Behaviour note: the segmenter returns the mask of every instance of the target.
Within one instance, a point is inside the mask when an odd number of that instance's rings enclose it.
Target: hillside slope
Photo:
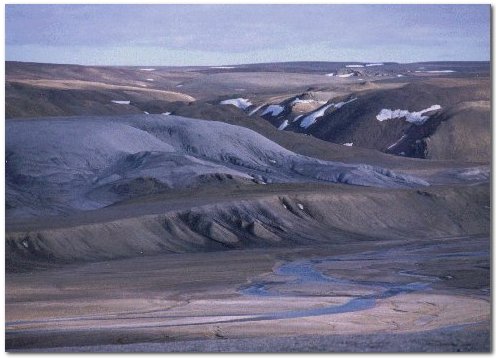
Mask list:
[[[407,175],[395,173],[388,169],[362,164],[348,164],[324,161],[293,153],[249,129],[220,122],[198,120],[181,117],[157,115],[137,115],[139,116],[49,118],[6,122],[6,198],[8,213],[20,215],[34,215],[93,209],[110,204],[133,193],[142,194],[148,190],[159,191],[178,188],[195,182],[206,176],[221,175],[262,184],[282,182],[336,182],[359,185],[386,187],[412,187],[429,185],[426,181]]]
[[[390,63],[301,62],[211,67],[117,67],[85,66],[6,62],[6,118],[83,115],[115,115],[149,113],[168,113],[203,119],[229,121],[242,116],[234,110],[236,106],[223,104],[242,99],[248,104],[242,112],[253,121],[261,121],[260,117],[282,131],[300,133],[338,144],[373,149],[398,156],[488,163],[491,155],[487,144],[491,116],[487,106],[471,106],[466,103],[490,101],[490,87],[489,66],[488,62],[443,62],[400,64]],[[456,150],[441,149],[439,144],[455,140]],[[471,132],[470,137],[463,134],[469,128]],[[291,143],[297,137],[293,136],[285,142]],[[251,126],[245,120],[240,125]]]
[[[410,189],[388,189],[331,185],[327,187],[295,184],[282,186],[275,184],[257,190],[257,194],[235,190],[200,192],[191,197],[184,196],[179,205],[164,196],[154,196],[130,201],[119,206],[96,210],[89,215],[81,213],[67,219],[55,218],[33,227],[27,222],[8,228],[6,238],[7,269],[12,271],[28,269],[59,263],[102,260],[162,253],[197,252],[260,247],[289,247],[345,243],[391,239],[408,241],[412,239],[429,240],[443,237],[482,234],[488,235],[490,229],[489,188],[487,184],[462,187],[433,187],[420,190]]]
[[[436,159],[465,160],[477,162],[488,162],[490,157],[490,149],[486,142],[490,132],[490,86],[486,78],[480,80],[453,78],[444,78],[436,81],[430,80],[409,83],[398,88],[390,89],[377,88],[342,96],[335,97],[327,101],[317,101],[314,91],[311,95],[304,93],[276,105],[282,109],[275,114],[265,111],[262,106],[259,114],[281,130],[308,134],[330,142],[380,150],[387,153],[412,157]],[[431,148],[433,135],[443,141],[454,140],[453,146],[460,149],[440,154],[439,149]],[[447,128],[438,132],[439,127],[450,128],[451,137],[447,139]],[[463,134],[470,127],[471,140]],[[464,142],[455,142],[464,136]],[[461,150],[461,146],[467,146],[467,151]]]

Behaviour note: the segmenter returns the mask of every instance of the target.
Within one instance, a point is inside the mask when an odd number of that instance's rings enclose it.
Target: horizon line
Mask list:
[[[122,64],[116,65],[94,64],[68,63],[47,62],[37,61],[9,60],[4,59],[4,63],[9,63],[40,64],[51,65],[67,65],[87,67],[141,67],[145,66],[162,67],[226,67],[259,65],[301,63],[331,63],[335,64],[344,63],[348,64],[351,63],[361,64],[376,63],[381,63],[386,65],[391,64],[405,65],[410,64],[433,63],[491,63],[491,60],[434,60],[436,61],[429,60],[409,62],[385,61],[360,61],[356,60],[344,61],[314,61],[310,60],[290,61],[259,62],[231,64],[219,64],[197,65],[189,65],[153,64],[131,65]]]

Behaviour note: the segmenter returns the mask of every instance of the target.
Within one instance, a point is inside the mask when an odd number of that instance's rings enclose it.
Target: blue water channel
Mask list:
[[[426,279],[429,282],[414,282],[403,284],[375,281],[352,280],[328,276],[316,269],[316,265],[326,261],[332,261],[332,259],[322,259],[320,260],[301,260],[286,263],[280,266],[274,271],[277,275],[294,277],[294,279],[288,283],[302,285],[307,284],[316,283],[328,286],[331,290],[333,285],[365,286],[375,290],[379,289],[381,292],[368,294],[353,298],[341,305],[334,305],[318,308],[306,309],[278,312],[265,314],[255,318],[258,320],[266,320],[307,317],[360,311],[373,308],[378,300],[392,297],[400,294],[416,292],[428,289],[431,283],[438,278],[419,275],[418,276]],[[269,289],[266,287],[272,283],[255,282],[239,291],[243,294],[253,296],[267,297],[284,296],[285,294],[277,291],[273,288]]]

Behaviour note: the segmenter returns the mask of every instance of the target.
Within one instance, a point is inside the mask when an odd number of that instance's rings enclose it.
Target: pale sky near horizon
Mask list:
[[[6,60],[95,65],[222,65],[265,62],[302,61],[331,61],[394,62],[490,60],[490,5],[229,5],[164,5],[6,5]]]

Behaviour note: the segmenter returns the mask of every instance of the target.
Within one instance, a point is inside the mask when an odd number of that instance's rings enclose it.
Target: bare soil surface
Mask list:
[[[301,248],[260,249],[206,253],[163,255],[78,265],[66,265],[42,271],[7,275],[6,322],[8,350],[53,348],[60,352],[83,351],[103,352],[114,351],[216,351],[328,351],[488,351],[490,313],[488,237],[449,237],[436,240],[407,240],[328,245]],[[405,347],[398,343],[411,339]]]
[[[223,67],[103,67],[6,62],[6,350],[14,352],[488,352],[491,348],[490,244],[491,196],[490,74],[488,62],[385,63],[379,66],[348,68],[346,63],[316,62],[253,64]],[[390,110],[392,118],[376,118],[381,110]]]

